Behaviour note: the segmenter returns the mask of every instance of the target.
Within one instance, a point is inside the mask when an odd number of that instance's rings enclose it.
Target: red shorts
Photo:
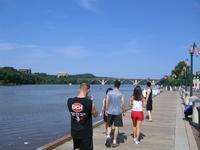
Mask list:
[[[138,121],[136,120],[143,121],[144,120],[144,116],[143,111],[131,111],[131,117],[133,121]]]

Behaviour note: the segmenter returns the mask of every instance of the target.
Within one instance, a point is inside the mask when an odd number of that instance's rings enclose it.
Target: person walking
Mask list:
[[[96,117],[98,114],[98,112],[95,106],[94,100],[89,97],[88,94],[90,90],[90,85],[86,83],[82,83],[80,86],[80,91],[77,97],[71,98],[69,98],[67,103],[68,107],[71,117],[71,134],[73,141],[73,148],[74,150],[78,149],[83,150],[93,150],[93,133],[92,120],[92,116]]]
[[[146,109],[148,113],[149,122],[150,121],[152,121],[152,111],[153,107],[152,104],[153,106],[152,93],[151,82],[147,82],[147,86],[146,91],[147,95],[146,93],[146,103],[147,101]]]
[[[102,107],[101,111],[100,116],[103,116],[103,119],[105,123],[106,133],[107,135],[107,130],[108,126],[107,121],[108,115],[107,117],[105,113],[106,109],[106,96],[105,96],[102,101]],[[109,91],[114,90],[112,88],[108,88],[106,91],[106,95],[107,95]]]
[[[143,107],[147,106],[146,105],[146,102],[142,95],[142,90],[140,86],[136,86],[134,89],[133,93],[133,97],[132,95],[130,99],[130,104],[132,107],[131,116],[133,123],[133,136],[135,144],[139,144],[139,138],[141,130],[142,122],[144,119]]]
[[[109,92],[108,93],[106,97],[106,116],[108,116],[107,125],[108,123],[107,136],[107,137],[105,145],[108,147],[116,147],[119,145],[117,142],[118,135],[119,131],[119,127],[122,127],[123,125],[122,114],[126,113],[125,112],[125,99],[124,95],[120,92],[119,87],[120,89],[121,82],[117,80],[114,83],[114,90],[113,90]],[[114,138],[112,143],[110,135],[113,123],[114,123]]]

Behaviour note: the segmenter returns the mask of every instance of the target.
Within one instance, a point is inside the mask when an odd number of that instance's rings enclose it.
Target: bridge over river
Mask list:
[[[149,79],[135,78],[136,79],[132,78],[134,79],[124,78],[116,78],[104,77],[100,77],[98,78],[85,78],[82,80],[86,80],[91,82],[92,83],[99,83],[103,85],[107,84],[108,83],[112,83],[116,80],[118,80],[123,84],[131,84],[136,85],[140,84],[144,83],[143,84],[147,82],[148,81],[152,83],[152,85],[158,84],[157,83],[161,80],[159,79],[153,79],[147,78]]]

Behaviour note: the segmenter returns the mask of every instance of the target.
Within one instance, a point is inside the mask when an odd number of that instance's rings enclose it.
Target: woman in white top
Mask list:
[[[133,96],[131,96],[130,100],[130,104],[132,107],[131,116],[133,123],[133,132],[134,142],[137,144],[139,144],[139,139],[140,133],[142,122],[144,119],[143,107],[147,106],[146,105],[146,102],[142,95],[142,90],[140,86],[136,86],[134,89]]]

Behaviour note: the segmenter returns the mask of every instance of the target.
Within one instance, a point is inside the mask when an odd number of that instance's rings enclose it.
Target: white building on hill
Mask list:
[[[60,72],[57,74],[57,78],[63,77],[67,77],[68,75],[68,73],[64,72]]]
[[[200,71],[198,72],[196,72],[196,74],[193,79],[193,87],[195,90],[199,90],[200,88]]]

